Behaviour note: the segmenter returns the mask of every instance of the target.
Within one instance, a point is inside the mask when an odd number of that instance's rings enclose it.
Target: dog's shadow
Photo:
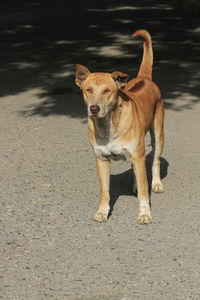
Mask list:
[[[138,196],[135,194],[133,194],[133,172],[132,168],[120,174],[115,175],[111,175],[110,180],[110,211],[109,216],[111,216],[113,210],[116,202],[119,197],[123,195],[124,196]],[[151,173],[153,158],[153,152],[151,151],[146,157],[146,167],[148,180],[149,188],[149,193],[151,196],[151,193],[152,171]],[[161,157],[160,160],[160,169],[161,179],[165,178],[167,176],[168,168],[169,164],[167,160]]]

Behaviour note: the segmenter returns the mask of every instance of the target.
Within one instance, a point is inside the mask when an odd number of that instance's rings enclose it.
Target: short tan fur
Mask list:
[[[145,30],[138,30],[132,35],[136,37],[141,36],[144,40],[144,45],[143,56],[140,68],[137,77],[128,82],[128,75],[118,71],[111,73],[92,73],[85,67],[81,65],[76,65],[76,84],[81,88],[88,111],[88,126],[89,138],[96,157],[96,166],[100,184],[100,201],[99,208],[93,219],[100,222],[107,220],[110,208],[109,205],[110,164],[111,160],[116,160],[128,158],[133,166],[134,175],[133,190],[137,188],[139,203],[139,212],[138,221],[142,224],[150,223],[152,219],[149,202],[148,184],[145,163],[145,134],[150,131],[154,157],[152,171],[152,190],[157,193],[164,191],[160,176],[160,157],[163,150],[164,140],[164,106],[161,97],[160,91],[156,84],[152,81],[152,75],[153,55],[151,37],[149,33]]]

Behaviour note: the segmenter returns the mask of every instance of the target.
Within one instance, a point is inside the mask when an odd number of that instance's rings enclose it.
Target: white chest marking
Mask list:
[[[134,151],[137,144],[138,143],[134,140],[126,144],[122,145],[113,141],[108,143],[104,145],[97,144],[94,146],[94,150],[95,154],[99,157],[109,157],[114,155],[115,156],[127,156],[127,154],[133,154]]]
[[[123,147],[121,145],[112,143],[111,141],[110,143],[109,143],[105,145],[95,145],[94,150],[97,156],[106,156],[117,155],[124,154]]]

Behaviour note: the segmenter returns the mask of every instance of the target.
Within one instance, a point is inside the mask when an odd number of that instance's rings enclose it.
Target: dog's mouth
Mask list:
[[[102,117],[98,112],[97,114],[93,113],[89,113],[89,117],[96,118],[102,118]]]
[[[105,112],[101,110],[97,113],[94,113],[88,112],[88,116],[91,118],[96,119],[102,119],[106,116],[108,112],[106,110]]]
[[[102,108],[103,107],[101,107],[98,105],[91,105],[88,110],[88,113],[89,117],[96,118],[103,118],[105,114]]]

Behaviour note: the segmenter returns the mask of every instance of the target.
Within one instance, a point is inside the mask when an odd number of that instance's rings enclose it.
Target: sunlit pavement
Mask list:
[[[200,92],[199,37],[200,25],[197,17],[178,10],[165,1],[134,1],[134,5],[127,1],[104,1],[94,3],[90,0],[69,5],[66,1],[54,2],[19,1],[1,4],[0,59],[1,86],[0,91],[0,135],[1,141],[0,162],[0,198],[0,235],[0,277],[0,298],[8,300],[37,299],[129,300],[136,299],[200,299],[199,227],[199,153],[200,109],[199,98]],[[154,54],[153,79],[160,87],[165,105],[165,148],[161,161],[161,173],[165,190],[162,195],[151,194],[153,223],[144,227],[137,223],[138,205],[137,198],[132,195],[132,176],[130,162],[114,162],[112,166],[110,191],[113,212],[106,224],[95,224],[92,218],[98,207],[99,186],[95,168],[95,159],[88,141],[86,111],[81,94],[74,82],[75,63],[86,65],[92,71],[110,72],[117,70],[128,73],[132,77],[136,76],[142,56],[142,40],[133,38],[132,33],[139,28],[146,28],[152,35]],[[151,182],[151,159],[149,141],[147,136],[147,167],[149,183]]]

